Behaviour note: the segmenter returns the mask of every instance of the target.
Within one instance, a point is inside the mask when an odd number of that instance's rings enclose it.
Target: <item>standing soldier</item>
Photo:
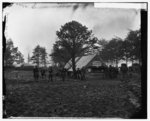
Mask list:
[[[62,81],[64,82],[65,80],[66,75],[66,71],[63,67],[62,69],[61,72]]]
[[[42,79],[45,78],[45,74],[46,72],[44,68],[43,69],[42,67],[41,72]]]
[[[35,70],[35,80],[37,81],[39,77],[39,70],[37,66],[36,65],[34,72]]]
[[[52,81],[53,81],[53,71],[52,67],[49,67],[48,71],[49,73],[49,80]]]
[[[111,65],[109,65],[109,70],[108,68],[109,74],[109,78],[112,79],[112,73],[113,69]]]
[[[35,72],[36,74],[35,70],[36,70],[34,65],[33,72],[33,77],[35,81],[36,79],[36,75]]]
[[[86,71],[85,67],[82,67],[81,72],[81,78],[82,80],[86,80],[85,73],[86,75]]]
[[[113,68],[116,70],[114,70],[115,72],[115,78],[119,77],[118,76],[118,72],[119,73],[118,67]]]
[[[131,65],[128,69],[129,75],[131,78],[132,76],[133,69]]]
[[[120,72],[121,70],[122,76],[122,80],[126,79],[127,75],[128,69],[126,64],[122,64],[121,67]]]
[[[105,79],[109,77],[109,70],[108,66],[105,66],[104,73],[104,77]]]
[[[76,73],[77,76],[77,79],[81,79],[82,75],[81,77],[81,71],[78,67]]]

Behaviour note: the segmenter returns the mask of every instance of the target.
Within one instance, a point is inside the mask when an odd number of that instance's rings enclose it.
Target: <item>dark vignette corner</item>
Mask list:
[[[145,4],[147,4],[146,8],[147,7],[146,11],[145,9],[141,9],[141,40],[142,38],[141,45],[141,57],[142,61],[141,72],[141,87],[142,93],[141,91],[142,96],[141,103],[141,107],[140,111],[135,113],[131,118],[136,119],[147,119],[147,25],[148,15],[147,17],[148,13],[148,2]]]
[[[4,76],[4,56],[6,45],[6,38],[4,32],[5,32],[6,24],[6,18],[5,16],[4,21],[2,18],[3,22],[2,20],[2,46],[3,44],[2,51],[2,76],[3,74],[2,79],[3,79],[2,82],[3,87],[2,90],[2,94],[3,98],[2,99],[3,103],[3,107],[2,112],[3,110],[2,114],[3,112],[3,118],[7,118],[7,115],[5,109],[5,102],[6,88]],[[7,7],[12,5],[13,3],[6,2],[2,2],[2,11]]]

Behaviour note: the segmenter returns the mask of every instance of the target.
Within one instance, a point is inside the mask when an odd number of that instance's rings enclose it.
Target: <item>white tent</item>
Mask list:
[[[76,68],[80,68],[80,69],[85,66],[86,66],[93,60],[96,55],[97,54],[94,54],[90,55],[86,55],[81,57],[76,63]],[[70,68],[69,71],[72,71],[72,68]]]
[[[90,62],[91,62],[91,60],[97,55],[95,54],[92,55],[82,56],[78,62],[76,64],[76,68],[80,68],[80,69],[85,66]]]
[[[68,64],[67,62],[64,68],[67,69],[71,68],[72,65],[71,58],[68,62]],[[79,57],[76,57],[75,60],[76,63],[79,59]]]

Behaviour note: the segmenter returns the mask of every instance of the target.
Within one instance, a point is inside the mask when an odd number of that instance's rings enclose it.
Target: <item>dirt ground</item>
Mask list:
[[[129,95],[127,89],[123,85],[120,79],[109,80],[111,79],[103,79],[99,76],[93,76],[87,75],[87,80],[84,81],[72,79],[68,79],[63,83],[60,78],[56,77],[53,83],[49,81],[41,78],[38,82],[34,81],[32,76],[32,72],[20,72],[22,76],[17,78],[10,72],[5,75],[6,87],[6,96],[4,106],[5,106],[4,110],[8,118],[9,117],[65,117],[84,118],[88,117],[93,118],[129,118],[137,111],[137,107],[132,104],[129,100]]]

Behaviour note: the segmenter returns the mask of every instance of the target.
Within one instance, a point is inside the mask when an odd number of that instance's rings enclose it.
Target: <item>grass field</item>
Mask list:
[[[6,74],[5,78],[6,77],[10,78],[5,79],[6,83],[6,96],[5,109],[8,117],[12,116],[15,117],[87,117],[110,118],[130,118],[137,110],[133,104],[129,101],[128,97],[127,90],[121,86],[122,82],[118,79],[114,80],[106,80],[99,77],[101,76],[92,76],[88,75],[88,79],[86,81],[67,79],[67,81],[63,82],[57,77],[54,82],[50,82],[47,80],[43,80],[41,79],[37,82],[33,81],[32,72],[20,72],[23,76],[17,79],[14,78],[12,73]]]

